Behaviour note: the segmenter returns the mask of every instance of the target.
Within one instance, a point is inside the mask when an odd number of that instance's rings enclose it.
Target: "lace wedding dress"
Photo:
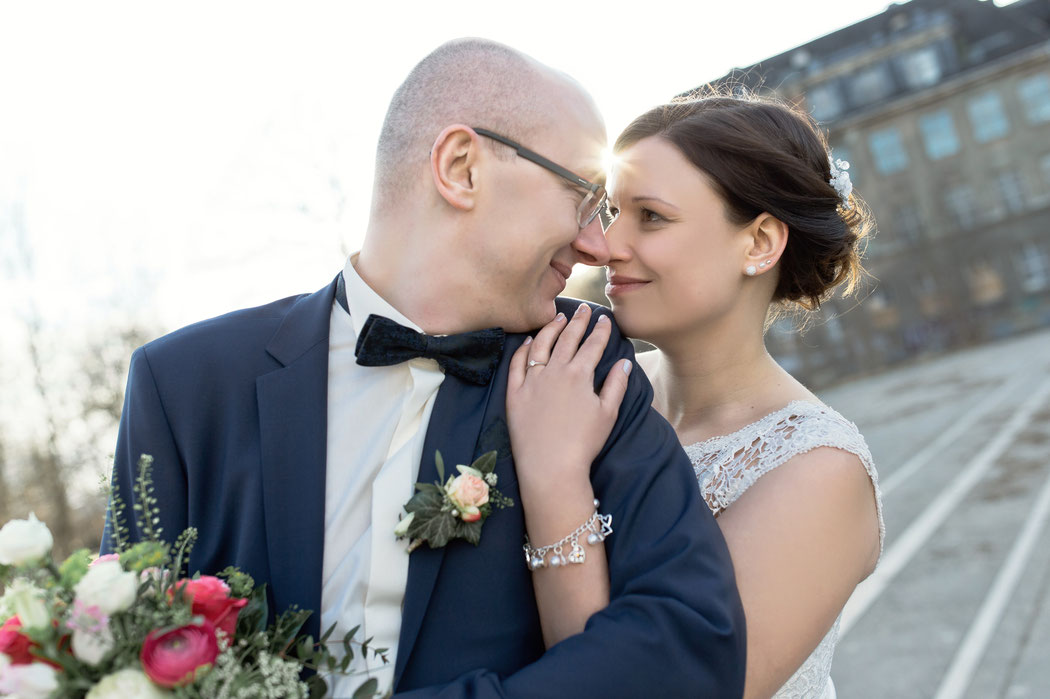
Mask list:
[[[704,499],[716,516],[727,508],[763,475],[798,455],[819,447],[835,447],[857,455],[871,478],[875,488],[881,550],[885,532],[877,474],[867,445],[855,425],[827,406],[804,401],[793,401],[786,406],[735,432],[686,446]],[[815,650],[775,695],[773,699],[835,699],[835,690],[829,674],[838,632],[840,616]]]

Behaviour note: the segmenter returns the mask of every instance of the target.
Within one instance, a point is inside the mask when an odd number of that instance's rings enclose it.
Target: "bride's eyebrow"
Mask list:
[[[658,197],[645,195],[647,196],[634,196],[631,201],[636,204],[650,202],[658,202],[677,211],[680,209],[672,204]]]

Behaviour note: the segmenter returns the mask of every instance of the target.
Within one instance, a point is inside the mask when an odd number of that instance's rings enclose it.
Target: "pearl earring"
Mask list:
[[[760,262],[759,268],[763,268],[767,266],[767,265],[771,264],[771,261],[767,260]]]
[[[745,270],[746,275],[750,276],[754,276],[756,274],[757,270],[755,266],[753,265],[748,265]]]

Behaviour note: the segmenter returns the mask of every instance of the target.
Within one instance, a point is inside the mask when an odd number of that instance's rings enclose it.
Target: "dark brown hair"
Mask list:
[[[709,94],[684,98],[656,107],[635,119],[618,137],[613,150],[618,153],[647,137],[660,136],[674,145],[694,166],[704,173],[725,204],[727,219],[738,226],[746,224],[765,211],[789,226],[788,242],[779,263],[779,280],[772,301],[787,309],[792,303],[810,311],[816,309],[836,285],[845,283],[845,293],[853,292],[863,272],[860,262],[862,244],[874,223],[862,199],[851,194],[846,207],[831,182],[827,140],[811,116],[772,98],[751,95]]]

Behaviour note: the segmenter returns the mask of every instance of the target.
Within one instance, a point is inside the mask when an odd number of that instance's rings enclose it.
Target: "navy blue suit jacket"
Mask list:
[[[396,691],[415,697],[740,697],[743,691],[745,655],[744,619],[725,542],[699,491],[689,463],[668,423],[650,408],[653,390],[642,372],[634,371],[612,435],[592,467],[592,482],[604,512],[612,513],[615,532],[605,543],[611,580],[611,604],[590,618],[584,631],[545,651],[531,581],[522,550],[524,523],[521,507],[498,510],[486,521],[478,548],[458,540],[441,549],[420,548],[411,555],[395,675]],[[327,436],[327,381],[329,319],[335,291],[334,283],[313,294],[294,297],[195,324],[147,344],[132,357],[115,458],[114,484],[129,503],[139,454],[154,456],[153,476],[165,537],[172,538],[189,525],[200,533],[188,570],[211,574],[233,564],[270,586],[272,612],[293,605],[316,611],[306,629],[317,637],[321,590]],[[447,375],[437,396],[422,455],[418,480],[435,481],[434,452],[440,449],[446,464],[467,463],[491,446],[478,437],[498,433],[503,420],[509,359],[526,335],[510,333],[497,374],[489,386],[476,386]],[[618,358],[634,355],[630,344],[615,328],[595,379],[598,384]],[[520,504],[513,460],[506,449],[496,466],[500,490]],[[576,302],[559,299],[559,308],[571,314]]]

